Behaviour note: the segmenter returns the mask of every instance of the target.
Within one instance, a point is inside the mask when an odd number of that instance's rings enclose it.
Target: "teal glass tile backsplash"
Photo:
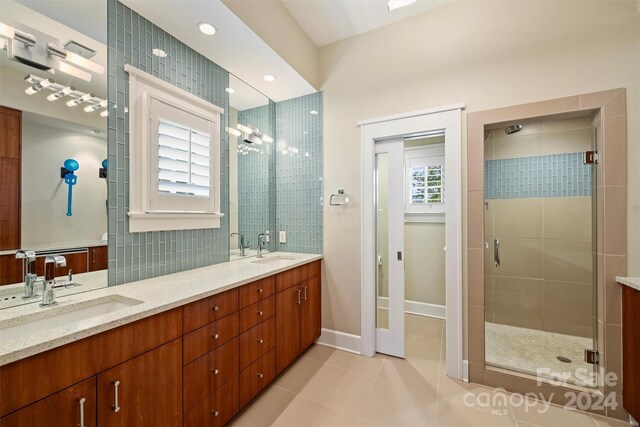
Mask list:
[[[323,203],[323,163],[322,130],[323,111],[322,92],[308,95],[276,103],[276,182],[277,212],[276,219],[278,230],[286,230],[287,242],[283,244],[277,243],[277,250],[288,252],[322,253],[323,247],[322,207]]]
[[[228,124],[228,95],[225,91],[229,80],[229,73],[149,21],[116,0],[108,0],[108,87],[110,106],[108,122],[109,195],[108,199],[109,217],[108,231],[109,245],[109,286],[229,261],[229,218],[223,216],[220,229],[187,230],[139,233],[130,233],[128,228],[129,192],[129,163],[128,76],[124,70],[124,64],[130,64],[224,109],[221,126],[221,206],[228,207],[228,134],[224,131]],[[168,54],[164,59],[152,54],[152,48],[160,48]]]

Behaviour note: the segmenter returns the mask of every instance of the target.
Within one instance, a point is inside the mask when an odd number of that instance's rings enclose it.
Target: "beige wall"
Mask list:
[[[466,103],[466,113],[476,111],[620,87],[627,87],[627,112],[630,118],[638,118],[640,97],[639,60],[640,21],[635,2],[575,2],[553,1],[547,2],[459,1],[419,16],[324,47],[320,50],[324,96],[324,185],[325,189],[345,188],[354,201],[339,211],[324,209],[324,224],[323,327],[360,335],[360,179],[360,132],[356,124],[358,120],[462,102]],[[640,208],[640,169],[628,167],[629,186],[627,207],[629,274],[640,275]],[[631,165],[640,161],[639,120],[628,120],[628,161]],[[466,171],[466,140],[463,140],[464,169]]]

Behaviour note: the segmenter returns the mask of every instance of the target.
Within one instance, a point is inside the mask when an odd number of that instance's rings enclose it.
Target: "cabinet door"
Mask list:
[[[96,427],[96,378],[93,377],[80,383],[63,390],[0,419],[0,426],[5,427],[30,427],[37,426],[64,427],[75,426]]]
[[[321,283],[320,276],[315,276],[300,285],[302,297],[300,320],[300,351],[304,351],[308,347],[321,335]]]
[[[181,355],[182,345],[181,339],[177,339],[128,361],[98,375],[98,423],[99,427],[126,426],[179,426],[181,422],[182,377]]]
[[[108,253],[107,246],[98,246],[89,248],[89,271],[97,271],[107,269],[108,263]]]
[[[276,367],[277,373],[281,372],[287,366],[300,354],[300,330],[299,319],[301,299],[301,292],[298,286],[294,286],[281,291],[276,294]]]

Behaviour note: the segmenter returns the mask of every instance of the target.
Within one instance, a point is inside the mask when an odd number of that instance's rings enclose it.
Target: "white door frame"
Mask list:
[[[445,131],[446,260],[446,370],[449,377],[459,379],[466,377],[463,359],[463,312],[462,289],[462,162],[461,113],[464,103],[444,107],[418,111],[357,122],[361,129],[361,163],[362,167],[361,190],[362,197],[361,210],[361,330],[362,354],[370,357],[375,354],[375,312],[376,306],[375,283],[375,222],[374,199],[375,141],[419,133],[439,129]]]

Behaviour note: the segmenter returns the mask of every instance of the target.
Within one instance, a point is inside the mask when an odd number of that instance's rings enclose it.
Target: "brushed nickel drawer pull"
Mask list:
[[[211,412],[214,417],[217,417],[219,415],[219,411],[213,410]]]
[[[301,304],[301,290],[299,289],[297,290],[296,291],[297,295],[296,304]]]
[[[119,386],[120,382],[121,381],[117,380],[112,382],[112,383],[114,387],[114,405],[111,406],[112,410],[116,413],[120,411],[119,402]]]
[[[212,369],[211,372],[215,375],[217,375],[219,372],[219,370],[217,369]]]
[[[263,311],[259,311],[257,312],[261,317],[263,315]]]
[[[215,310],[216,312],[219,311],[219,306],[215,305],[217,306],[215,306],[212,308],[214,312]]]
[[[257,375],[259,378],[263,378],[264,375],[262,373],[258,373]]]
[[[259,288],[258,291],[259,293],[263,293],[263,288]]]
[[[258,341],[257,339],[258,343],[262,344],[264,341],[263,339],[258,339]]]
[[[218,335],[217,333],[212,336],[212,337],[217,340],[219,337],[219,333]]]
[[[82,397],[84,398],[79,399],[80,413],[80,422],[79,427],[85,427],[84,418],[84,404],[86,400],[86,398]]]
[[[307,300],[307,287],[305,287],[307,286],[303,287],[304,291],[304,296],[303,298],[306,302]]]

